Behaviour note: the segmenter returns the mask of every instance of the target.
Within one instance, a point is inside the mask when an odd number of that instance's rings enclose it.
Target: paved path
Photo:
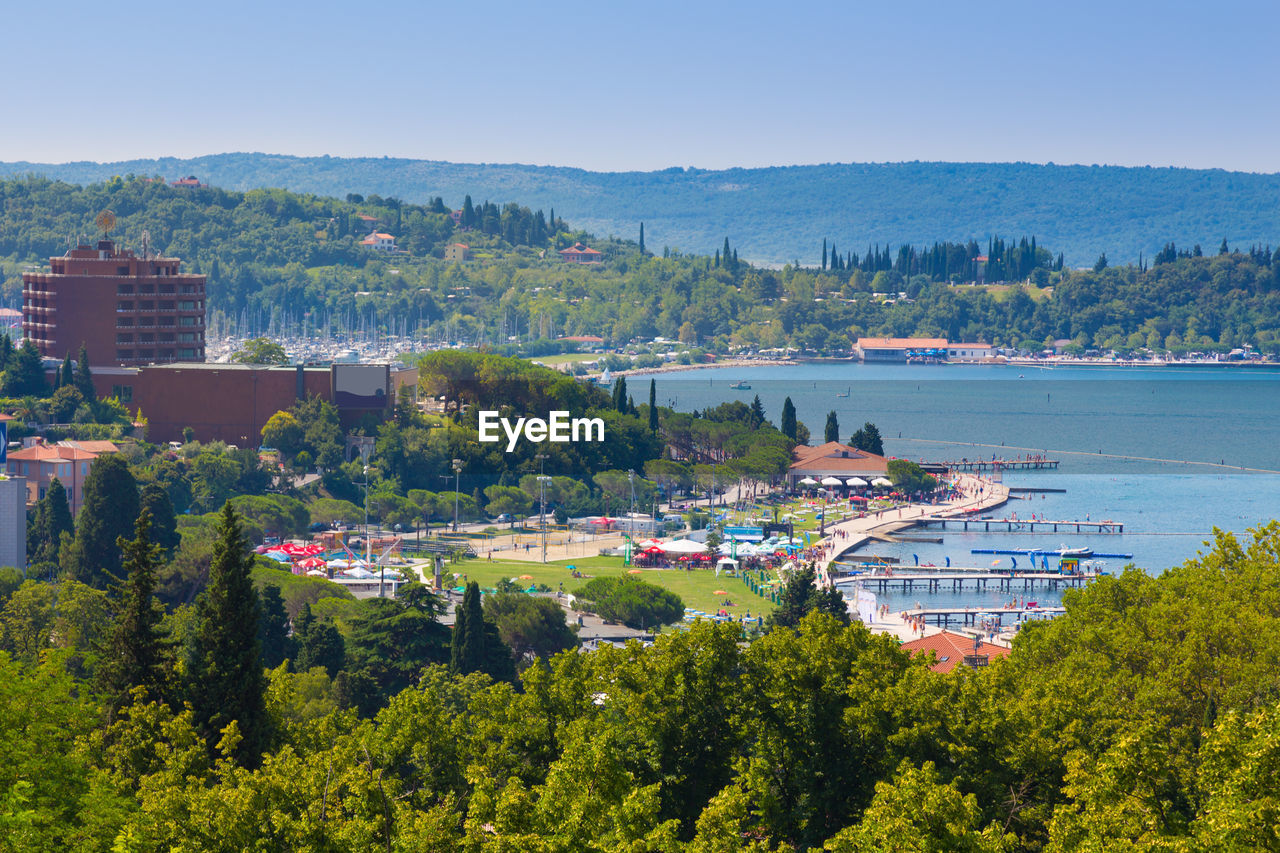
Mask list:
[[[833,524],[820,544],[825,543],[824,552],[817,565],[819,577],[827,582],[830,565],[843,554],[860,546],[876,534],[887,534],[913,525],[915,520],[924,517],[945,517],[958,516],[994,508],[1007,502],[1009,493],[1007,486],[981,478],[972,474],[962,474],[957,483],[963,495],[957,499],[936,505],[923,504],[909,505],[893,510],[887,510]]]

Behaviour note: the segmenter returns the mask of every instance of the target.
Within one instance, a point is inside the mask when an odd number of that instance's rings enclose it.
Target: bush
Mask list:
[[[641,630],[654,628],[679,621],[684,616],[684,603],[678,595],[662,588],[631,577],[603,577],[594,579],[574,592],[580,607],[594,612],[605,620],[621,622],[629,627]]]

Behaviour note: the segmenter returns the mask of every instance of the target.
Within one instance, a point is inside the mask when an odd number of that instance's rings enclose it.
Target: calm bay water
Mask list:
[[[876,543],[865,551],[912,562],[990,567],[997,557],[970,554],[970,548],[1046,548],[1088,546],[1099,552],[1134,554],[1132,562],[1153,573],[1197,556],[1215,527],[1240,534],[1280,516],[1280,370],[1222,368],[1024,368],[1004,366],[806,365],[698,370],[656,375],[658,401],[681,410],[701,409],[727,400],[759,398],[775,424],[787,395],[818,443],[829,411],[836,410],[842,442],[867,420],[880,428],[888,455],[928,461],[1041,453],[1062,461],[1058,471],[1005,472],[1008,485],[1063,489],[1067,491],[1013,501],[995,514],[1086,520],[1107,518],[1125,522],[1124,535],[968,533],[929,530],[944,543]],[[925,604],[1000,606],[1007,594],[911,596]],[[644,399],[643,377],[636,377],[630,390],[637,399]],[[1108,559],[1106,568],[1116,571],[1130,560]],[[732,390],[730,383],[748,381],[752,390]],[[890,596],[883,599],[896,608],[904,603]],[[1055,598],[1037,593],[1042,603]],[[1011,567],[1007,555],[998,566]]]

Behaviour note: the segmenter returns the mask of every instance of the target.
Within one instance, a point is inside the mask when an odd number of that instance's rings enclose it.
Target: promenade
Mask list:
[[[869,540],[911,527],[925,519],[961,517],[996,508],[1009,501],[1009,488],[1002,483],[990,481],[970,473],[962,473],[956,483],[960,496],[944,503],[933,505],[908,505],[894,509],[884,510],[836,523],[829,528],[826,537],[818,544],[823,550],[816,566],[820,580],[828,584],[830,564],[846,553],[859,547]]]

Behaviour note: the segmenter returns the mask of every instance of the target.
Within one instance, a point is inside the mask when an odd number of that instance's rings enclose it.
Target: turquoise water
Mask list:
[[[757,395],[776,424],[785,397],[789,396],[818,442],[829,410],[836,410],[843,441],[866,420],[878,424],[888,455],[927,460],[1004,457],[1040,452],[1062,462],[1058,471],[1005,472],[1007,485],[1062,489],[1066,492],[1013,501],[995,515],[1041,516],[1056,519],[1114,519],[1125,523],[1124,535],[968,533],[931,530],[917,534],[943,537],[944,543],[877,543],[865,551],[925,563],[990,566],[996,557],[969,554],[971,548],[1048,548],[1088,546],[1099,552],[1132,553],[1132,562],[1153,574],[1198,555],[1215,527],[1245,536],[1246,530],[1280,516],[1280,370],[1214,368],[1035,368],[966,366],[845,365],[824,364],[738,369],[708,369],[656,375],[658,400],[684,411]],[[916,593],[912,602],[997,606],[1009,598],[996,593],[955,595],[947,591],[931,598]],[[750,391],[732,391],[728,385],[743,379],[753,385]],[[634,396],[643,398],[642,380],[632,380]],[[1106,567],[1115,571],[1128,561],[1112,559]],[[903,603],[889,595],[883,599],[893,606]],[[1002,557],[1000,567],[1010,568],[1010,557]]]

